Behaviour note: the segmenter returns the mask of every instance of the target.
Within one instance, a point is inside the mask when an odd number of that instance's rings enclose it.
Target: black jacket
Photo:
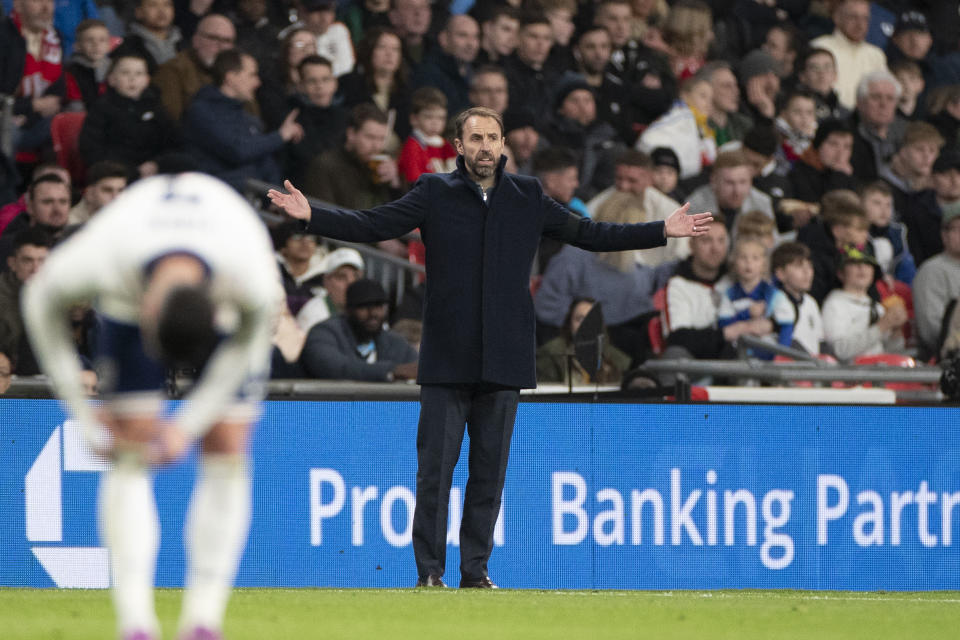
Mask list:
[[[79,151],[86,165],[105,160],[121,163],[133,168],[178,146],[177,127],[163,107],[157,90],[151,84],[137,100],[122,96],[112,88],[108,88],[105,94],[99,98],[88,112],[79,136]]]
[[[792,197],[807,202],[818,203],[826,192],[837,189],[847,189],[856,190],[857,182],[854,177],[826,167],[819,169],[813,166],[801,158],[793,166],[788,175],[792,188]]]
[[[382,331],[374,340],[377,353],[377,362],[369,363],[359,355],[355,336],[345,315],[341,314],[313,326],[308,333],[299,361],[310,377],[325,379],[341,379],[380,382],[389,381],[389,375],[397,365],[413,362],[417,357],[416,351],[399,335],[389,330]]]
[[[467,75],[461,75],[459,62],[452,56],[438,48],[429,54],[415,72],[412,79],[412,87],[417,88],[427,86],[435,87],[445,95],[448,101],[447,112],[452,115],[472,106],[469,96],[469,84],[472,73],[472,65],[467,65]]]
[[[244,102],[226,96],[217,86],[207,85],[198,92],[186,112],[183,121],[183,137],[187,150],[196,160],[202,171],[209,173],[242,190],[247,178],[256,178],[270,182],[280,182],[280,167],[275,157],[285,143],[278,131],[265,132],[262,121],[244,110]]]
[[[320,107],[310,103],[302,94],[295,94],[288,103],[288,111],[298,107],[300,111],[296,121],[303,127],[304,136],[298,143],[291,143],[286,146],[286,155],[285,159],[286,173],[295,183],[302,182],[310,163],[323,152],[329,149],[342,146],[346,129],[349,123],[350,113],[339,106]]]
[[[456,171],[446,174],[424,174],[402,199],[363,211],[315,209],[305,229],[328,237],[359,242],[369,242],[394,238],[419,227],[425,244],[427,273],[423,331],[418,380],[421,384],[492,383],[512,387],[535,387],[535,319],[529,284],[531,269],[541,235],[556,238],[587,250],[604,251],[649,248],[666,244],[664,222],[632,225],[605,224],[578,217],[545,195],[538,180],[503,172],[505,158],[501,160],[495,187],[488,192],[488,204],[483,199],[480,188],[467,177],[461,156]]]

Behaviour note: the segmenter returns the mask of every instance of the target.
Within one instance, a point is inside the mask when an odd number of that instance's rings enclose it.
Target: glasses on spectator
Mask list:
[[[477,86],[475,89],[476,92],[487,93],[499,93],[506,94],[508,90],[506,87],[491,87]]]
[[[235,37],[227,37],[200,31],[198,35],[215,43],[227,46],[231,46],[235,44]]]

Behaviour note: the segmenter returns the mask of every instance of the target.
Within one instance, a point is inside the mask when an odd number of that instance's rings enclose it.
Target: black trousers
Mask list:
[[[518,389],[482,384],[471,385],[423,385],[421,389],[421,409],[417,440],[418,466],[412,540],[419,578],[444,575],[449,497],[454,469],[459,457],[465,425],[470,438],[468,483],[466,487],[460,533],[461,575],[469,580],[487,576],[487,562],[492,551],[494,530],[500,507],[510,444],[519,397]]]

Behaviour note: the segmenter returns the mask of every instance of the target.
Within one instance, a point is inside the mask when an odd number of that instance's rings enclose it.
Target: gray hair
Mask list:
[[[897,100],[902,96],[902,86],[898,79],[889,71],[884,69],[871,72],[863,76],[857,86],[856,96],[858,102],[866,98],[872,84],[880,82],[885,82],[894,86]]]

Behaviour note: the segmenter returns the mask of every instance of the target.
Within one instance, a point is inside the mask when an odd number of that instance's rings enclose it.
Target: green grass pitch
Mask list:
[[[486,591],[430,590],[237,589],[230,602],[225,630],[227,640],[300,639],[375,639],[402,640],[418,638],[495,639],[705,639],[768,640],[791,639],[932,639],[960,638],[960,592],[878,593],[771,591],[656,592],[614,591]],[[114,620],[108,591],[0,589],[0,637],[5,640],[112,639]],[[173,638],[181,591],[166,589],[157,591],[157,604],[166,638]]]

